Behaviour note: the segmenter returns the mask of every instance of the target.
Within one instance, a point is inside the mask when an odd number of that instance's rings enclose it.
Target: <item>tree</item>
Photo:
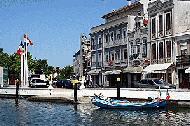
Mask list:
[[[8,66],[10,62],[9,55],[8,54],[3,52],[3,50],[1,50],[0,53],[0,66],[7,67],[8,67]]]
[[[73,66],[68,66],[64,67],[64,68],[60,70],[60,74],[59,79],[70,79],[70,78],[73,74]]]

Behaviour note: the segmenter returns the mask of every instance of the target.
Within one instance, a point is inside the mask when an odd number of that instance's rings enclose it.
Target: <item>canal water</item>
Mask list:
[[[84,104],[74,105],[55,103],[34,102],[30,102],[26,100],[22,100],[16,101],[13,99],[0,99],[0,126],[112,126],[110,125],[119,126],[148,126],[185,126],[190,125],[190,109],[185,109],[173,108],[170,110],[160,110],[138,111],[116,110],[102,110],[90,104]]]

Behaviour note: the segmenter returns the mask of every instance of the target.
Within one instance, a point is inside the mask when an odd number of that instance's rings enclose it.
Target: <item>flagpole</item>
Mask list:
[[[23,87],[23,56],[24,56],[22,52],[21,57],[21,84]]]
[[[27,34],[24,34],[24,43],[25,49],[24,62],[24,85],[28,85],[29,87],[28,76],[28,55],[27,57],[28,52],[28,48],[27,47],[29,43],[28,40],[29,42]]]
[[[26,43],[24,39],[24,57],[23,64],[24,62],[23,67],[24,65],[23,69],[24,73],[23,79],[24,77],[23,82],[24,80],[23,87],[26,83],[26,69],[25,71],[26,67]]]
[[[26,43],[26,85],[28,85],[28,55],[27,57],[28,53],[28,47],[27,49],[28,43]]]

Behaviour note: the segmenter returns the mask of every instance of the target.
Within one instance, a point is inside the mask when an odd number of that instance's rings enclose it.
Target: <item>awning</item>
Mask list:
[[[102,74],[106,75],[109,75],[113,72],[111,71],[106,71],[106,72]]]
[[[164,63],[162,64],[152,64],[146,67],[143,71],[143,72],[150,73],[166,73],[166,70],[174,63]]]
[[[123,70],[123,73],[141,73],[143,71],[143,67],[139,66],[140,67],[128,67]]]
[[[114,70],[110,71],[106,71],[105,73],[102,74],[106,75],[119,74],[121,73],[121,70]]]
[[[189,68],[185,70],[185,73],[190,73],[190,66]]]
[[[90,70],[90,71],[86,73],[91,75],[95,75],[100,74],[98,73],[102,70],[100,69],[92,69],[94,70]]]

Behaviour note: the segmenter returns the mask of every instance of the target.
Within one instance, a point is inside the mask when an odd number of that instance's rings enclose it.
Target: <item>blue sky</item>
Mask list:
[[[29,47],[29,51],[32,54],[33,58],[42,59],[47,59],[49,65],[63,67],[67,65],[72,65],[73,58],[73,54],[79,49],[80,38],[80,34],[84,33],[88,35],[90,32],[90,28],[104,23],[104,21],[101,17],[115,9],[115,10],[127,5],[127,0],[0,0],[0,48],[3,48],[5,53],[6,52],[10,54],[15,53],[17,49],[21,39],[24,33],[28,34],[30,39],[33,41],[34,45]]]

